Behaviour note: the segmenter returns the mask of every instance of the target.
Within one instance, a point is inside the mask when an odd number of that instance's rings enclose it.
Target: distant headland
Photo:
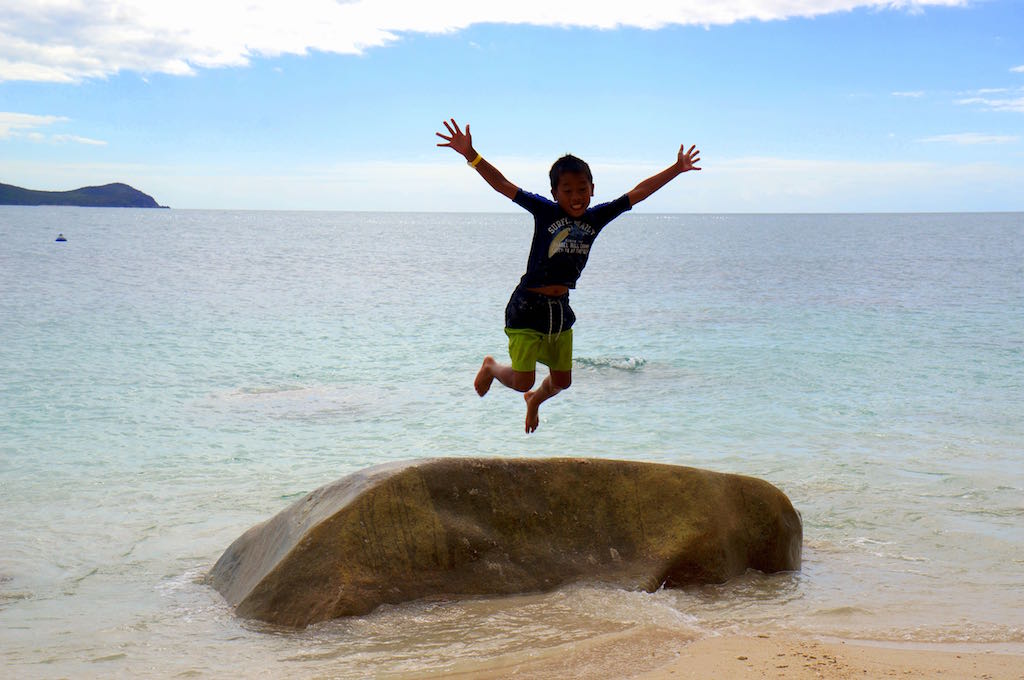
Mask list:
[[[37,206],[119,207],[142,208],[164,208],[168,206],[161,206],[150,196],[128,185],[121,183],[113,183],[100,186],[90,186],[68,191],[37,191],[0,183],[0,205]]]

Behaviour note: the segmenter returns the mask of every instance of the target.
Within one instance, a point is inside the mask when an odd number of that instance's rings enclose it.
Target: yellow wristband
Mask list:
[[[482,155],[478,153],[477,154],[473,161],[467,162],[470,167],[474,168],[479,164],[482,159]]]

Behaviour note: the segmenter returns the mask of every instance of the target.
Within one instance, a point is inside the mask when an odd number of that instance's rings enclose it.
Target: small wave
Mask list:
[[[383,391],[374,387],[331,385],[315,385],[305,386],[289,384],[245,386],[209,394],[203,406],[259,414],[286,419],[305,419],[321,416],[335,417],[341,414],[348,415],[378,412],[388,395]]]
[[[9,605],[24,600],[28,600],[33,598],[34,594],[29,591],[19,590],[21,591],[12,591],[0,592],[0,612]]]
[[[299,391],[300,390],[309,389],[302,386],[284,384],[286,385],[246,387],[240,387],[234,392],[239,395],[260,395]]]
[[[211,397],[219,399],[230,400],[269,398],[280,395],[287,395],[299,392],[309,391],[314,388],[299,385],[285,384],[278,385],[242,386],[232,390],[228,390],[211,395]]]
[[[677,658],[679,649],[699,636],[680,631],[652,626],[637,626],[626,630],[607,632],[553,645],[539,645],[528,649],[512,650],[485,658],[459,658],[449,665],[448,669],[454,677],[527,677],[537,680],[560,680],[567,677],[634,677],[664,666]]]
[[[643,368],[647,362],[643,357],[578,357],[573,360],[577,367],[594,369],[598,370],[603,369],[608,369],[628,371],[637,371]]]
[[[830,608],[820,609],[812,613],[816,616],[831,617],[845,617],[865,615],[871,616],[875,613],[867,608],[848,605]]]
[[[906,562],[920,563],[931,562],[929,558],[921,556],[916,556],[901,552],[897,549],[889,549],[890,546],[899,546],[896,542],[878,540],[867,537],[855,537],[845,542],[847,546],[853,547],[865,553],[875,557]],[[905,572],[908,573],[918,573],[916,572]]]

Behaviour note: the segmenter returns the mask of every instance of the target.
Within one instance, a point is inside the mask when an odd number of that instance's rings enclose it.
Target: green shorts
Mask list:
[[[572,363],[572,328],[552,335],[530,329],[505,328],[505,332],[509,339],[509,353],[513,370],[519,372],[535,372],[537,362],[547,365],[553,371],[571,371]]]

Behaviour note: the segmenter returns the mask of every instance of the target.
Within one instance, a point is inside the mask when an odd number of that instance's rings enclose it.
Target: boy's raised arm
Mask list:
[[[643,181],[627,194],[632,207],[647,198],[680,174],[693,170],[701,170],[695,164],[700,161],[700,151],[693,145],[685,151],[685,145],[681,145],[678,154],[676,163],[657,174]]]
[[[454,119],[443,122],[448,134],[437,131],[436,135],[445,141],[437,144],[438,147],[447,147],[451,148],[465,157],[467,161],[493,189],[512,200],[520,189],[503,176],[501,172],[478,154],[473,147],[469,124],[467,122],[464,133]]]

